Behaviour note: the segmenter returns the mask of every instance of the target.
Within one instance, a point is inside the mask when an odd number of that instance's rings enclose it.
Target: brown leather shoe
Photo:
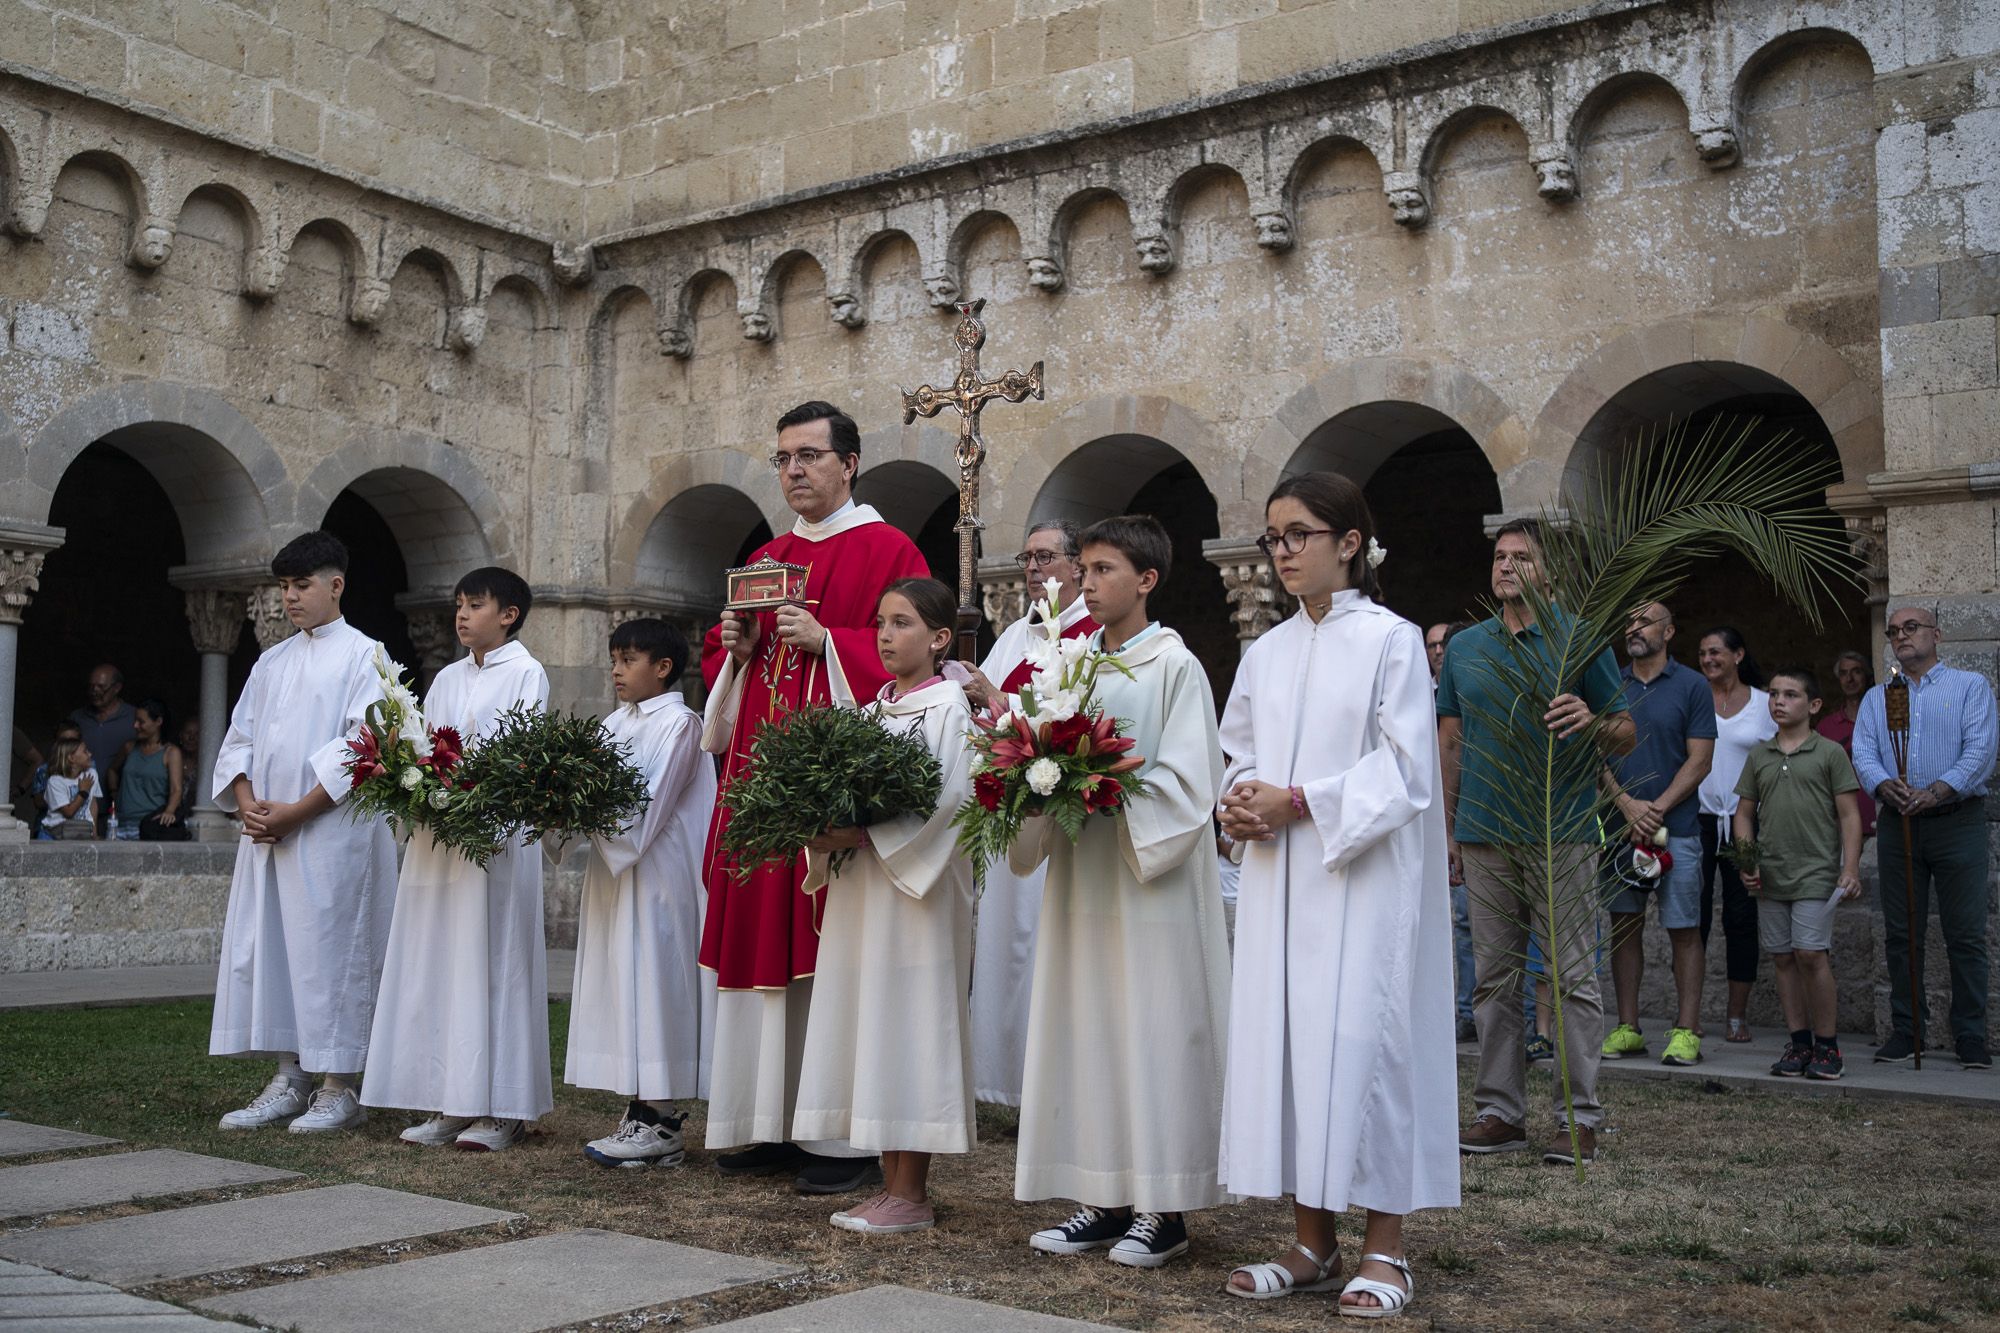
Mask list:
[[[1489,1154],[1525,1150],[1528,1146],[1526,1128],[1508,1124],[1497,1116],[1485,1115],[1479,1117],[1461,1133],[1459,1145],[1463,1154]]]
[[[1545,1163],[1573,1166],[1580,1157],[1585,1166],[1594,1163],[1596,1150],[1596,1134],[1592,1127],[1580,1125],[1576,1127],[1576,1140],[1573,1151],[1570,1132],[1566,1128],[1558,1131],[1543,1157]]]

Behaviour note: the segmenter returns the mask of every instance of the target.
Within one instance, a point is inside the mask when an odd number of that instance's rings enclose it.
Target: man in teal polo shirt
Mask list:
[[[1437,704],[1451,862],[1468,886],[1476,971],[1475,1018],[1480,1045],[1474,1093],[1475,1121],[1460,1135],[1462,1152],[1484,1154],[1527,1149],[1524,1026],[1517,989],[1532,930],[1572,991],[1565,997],[1566,1060],[1578,1134],[1576,1153],[1592,1161],[1602,1109],[1595,1092],[1604,1013],[1592,957],[1596,936],[1594,911],[1570,911],[1557,932],[1543,903],[1525,904],[1509,881],[1506,829],[1532,824],[1529,802],[1536,797],[1505,780],[1502,745],[1490,723],[1509,714],[1518,700],[1495,697],[1502,671],[1513,658],[1509,635],[1551,652],[1523,589],[1531,578],[1541,586],[1537,524],[1523,519],[1503,526],[1495,538],[1490,587],[1502,613],[1451,638],[1438,683]],[[1555,682],[1543,721],[1558,738],[1569,740],[1593,725],[1599,713],[1613,715],[1594,735],[1603,752],[1627,753],[1635,739],[1614,659],[1607,648],[1575,682]],[[1594,795],[1588,778],[1559,794],[1564,841],[1558,859],[1570,869],[1558,897],[1574,905],[1593,893],[1595,857],[1587,834]],[[1574,1163],[1566,1122],[1544,1155],[1545,1162]]]

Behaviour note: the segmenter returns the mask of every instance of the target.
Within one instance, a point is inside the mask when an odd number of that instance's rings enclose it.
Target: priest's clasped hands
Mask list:
[[[796,650],[822,656],[826,646],[827,632],[817,619],[800,603],[787,603],[777,608],[775,615],[776,634],[781,643]],[[724,616],[719,625],[721,645],[741,664],[750,659],[762,634],[761,620],[753,615],[731,613]]]
[[[1221,799],[1221,819],[1223,831],[1237,842],[1271,840],[1278,829],[1301,817],[1299,806],[1290,789],[1255,780],[1235,784]]]

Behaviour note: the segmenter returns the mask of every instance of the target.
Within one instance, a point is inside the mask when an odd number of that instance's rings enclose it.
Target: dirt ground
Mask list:
[[[2000,1176],[1991,1110],[1854,1097],[1812,1097],[1686,1081],[1606,1080],[1612,1127],[1585,1184],[1529,1152],[1465,1162],[1463,1207],[1414,1215],[1406,1233],[1418,1280],[1413,1319],[1433,1329],[1891,1329],[1908,1325],[2000,1326]],[[806,1270],[797,1278],[599,1322],[597,1329],[698,1328],[821,1296],[889,1282],[1134,1329],[1322,1329],[1335,1312],[1329,1295],[1248,1303],[1223,1291],[1231,1266],[1275,1256],[1289,1240],[1290,1206],[1257,1200],[1193,1217],[1190,1255],[1162,1271],[1125,1270],[1096,1257],[1057,1259],[1029,1252],[1027,1235],[1068,1215],[1067,1202],[1015,1203],[1010,1111],[985,1107],[977,1152],[935,1162],[932,1183],[941,1226],[915,1236],[871,1239],[833,1230],[825,1218],[844,1201],[802,1198],[783,1180],[723,1179],[698,1147],[679,1170],[605,1171],[581,1158],[580,1143],[613,1127],[621,1101],[558,1086],[558,1107],[524,1147],[495,1156],[414,1149],[394,1139],[408,1119],[379,1112],[363,1133],[327,1139],[217,1133],[213,1117],[247,1098],[267,1075],[264,1067],[204,1057],[207,1004],[7,1015],[0,1059],[0,1105],[18,1118],[302,1170],[317,1184],[357,1180],[525,1213],[516,1234],[592,1226],[777,1260]],[[147,1293],[177,1300],[493,1241],[490,1230],[164,1284]],[[162,1201],[26,1223],[46,1228],[188,1201]],[[1340,1235],[1350,1255],[1358,1251],[1361,1214]],[[567,1010],[554,1006],[552,1034],[560,1047]],[[701,1108],[694,1106],[688,1140],[700,1144]],[[1530,1088],[1546,1104],[1548,1081],[1536,1072]]]

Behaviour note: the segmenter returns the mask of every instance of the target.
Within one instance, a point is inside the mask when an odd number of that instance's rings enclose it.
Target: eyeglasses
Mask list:
[[[1014,561],[1024,569],[1035,567],[1050,567],[1066,562],[1073,562],[1076,557],[1062,552],[1048,551],[1023,551],[1014,556]]]
[[[1268,557],[1280,548],[1284,553],[1295,555],[1304,551],[1311,537],[1322,535],[1335,535],[1334,529],[1291,529],[1281,533],[1268,531],[1257,539],[1255,544]]]
[[[794,462],[808,469],[812,468],[822,458],[836,454],[839,451],[807,448],[788,453],[783,451],[772,453],[767,460],[774,471],[782,473]]]
[[[1913,635],[1920,630],[1937,630],[1937,625],[1912,620],[1900,623],[1891,623],[1885,627],[1884,638],[1893,642],[1897,637]]]

